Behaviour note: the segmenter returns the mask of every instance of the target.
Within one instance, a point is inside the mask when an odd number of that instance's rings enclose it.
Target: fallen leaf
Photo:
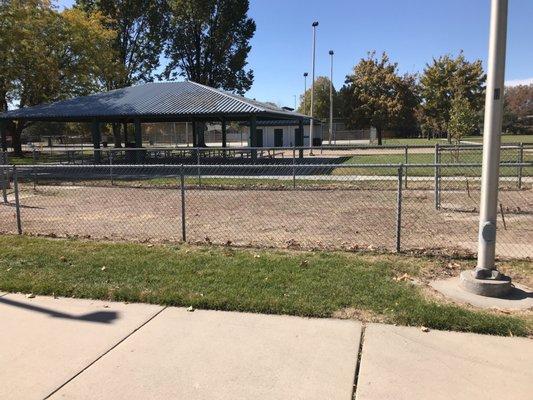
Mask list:
[[[414,279],[407,274],[405,272],[403,275],[399,277],[395,277],[394,280],[397,281],[411,281]]]

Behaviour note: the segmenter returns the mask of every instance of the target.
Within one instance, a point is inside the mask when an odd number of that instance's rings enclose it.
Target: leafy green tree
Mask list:
[[[471,109],[478,113],[482,111],[484,98],[484,84],[486,77],[483,71],[481,60],[469,62],[462,52],[456,58],[446,55],[433,59],[432,64],[427,64],[420,79],[420,93],[422,98],[423,118],[422,122],[424,131],[429,135],[446,134],[449,141],[451,141],[449,127],[453,98],[460,97],[467,100]]]
[[[60,13],[47,0],[14,0],[0,4],[0,92],[2,105],[5,110],[9,103],[25,107],[91,93],[100,89],[104,81],[114,72],[112,42],[116,33],[103,27],[103,17],[97,13],[89,15],[80,10],[65,10]],[[12,124],[8,127],[12,137],[15,153],[22,154],[20,140],[22,131],[28,124],[21,120],[16,126]]]
[[[199,1],[177,0],[169,0],[171,11],[171,28],[170,39],[165,50],[169,62],[162,76],[168,79],[174,79],[180,76],[199,83],[242,94],[251,88],[253,81],[253,71],[246,68],[248,55],[251,49],[250,41],[255,32],[256,26],[254,20],[248,17],[249,0],[205,0]]]
[[[382,136],[383,130],[397,128],[409,120],[413,120],[415,107],[418,101],[414,91],[415,81],[414,77],[408,76],[399,76],[396,62],[392,63],[386,53],[382,54],[380,58],[376,57],[375,52],[369,52],[367,58],[362,59],[354,68],[352,74],[347,76],[345,84],[341,90],[343,109],[343,115],[346,119],[349,126],[358,127],[364,127],[375,126],[377,133],[378,144],[382,145]]]
[[[509,132],[514,133],[522,133],[533,132],[533,118],[530,116],[533,116],[533,84],[528,85],[522,85],[511,87],[507,87],[505,93],[504,118],[504,129]]]
[[[450,118],[448,126],[448,131],[451,139],[457,143],[459,143],[463,137],[471,134],[475,132],[479,125],[479,113],[473,109],[471,103],[465,98],[461,96],[454,96],[451,102]]]
[[[169,18],[168,0],[76,0],[76,6],[87,11],[98,11],[107,17],[106,27],[117,33],[114,43],[117,71],[119,72],[106,82],[107,90],[129,86],[138,82],[152,81],[154,77],[154,72],[160,65],[160,57],[163,51],[164,44],[168,38]],[[115,147],[121,147],[120,125],[116,123],[112,125]]]
[[[324,120],[329,120],[330,96],[330,79],[324,76],[320,76],[315,79],[314,108],[314,117]],[[308,115],[310,114],[311,94],[311,87],[306,92],[300,95],[300,104],[298,110],[298,112]],[[339,102],[338,93],[333,86],[333,106],[334,118],[339,115]]]
[[[138,82],[153,81],[153,73],[160,65],[160,57],[168,34],[169,18],[167,0],[77,0],[75,6],[89,12],[98,11],[107,18],[105,26],[116,33],[114,44],[117,64],[122,68],[122,73],[107,82],[107,89],[113,89],[128,86]]]

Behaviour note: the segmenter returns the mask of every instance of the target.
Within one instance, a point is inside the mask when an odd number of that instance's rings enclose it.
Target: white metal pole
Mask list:
[[[331,141],[333,133],[333,79],[333,58],[334,52],[335,51],[331,50],[329,52],[331,60],[330,67],[330,110],[329,115],[330,119],[329,124],[329,145],[331,145]]]
[[[315,73],[315,66],[316,44],[316,27],[320,24],[316,21],[312,23],[313,31],[313,35],[312,58],[312,78],[311,97],[311,101],[310,118],[311,116],[310,125],[309,143],[310,151],[310,155],[313,156],[312,146],[313,148],[314,114],[314,95]]]
[[[508,0],[492,0],[490,30],[489,52],[483,139],[483,152],[480,211],[478,253],[478,260],[474,276],[479,279],[494,277],[495,263],[496,233],[497,206],[502,120],[504,96],[504,85],[506,50]]]
[[[304,114],[307,114],[307,104],[306,99],[307,83],[307,79],[308,73],[306,72],[305,71],[303,75],[304,77],[304,99],[303,97],[304,104],[303,106]]]

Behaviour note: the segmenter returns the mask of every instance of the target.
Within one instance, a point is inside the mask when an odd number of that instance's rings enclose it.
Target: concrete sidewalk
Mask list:
[[[314,399],[351,400],[354,395],[354,382],[357,382],[356,395],[357,400],[388,399],[530,399],[533,392],[533,340],[508,338],[433,331],[426,333],[419,329],[371,324],[363,332],[360,322],[331,319],[316,319],[200,310],[189,312],[182,308],[46,297],[28,298],[24,295],[0,294],[0,399],[286,399]],[[362,361],[358,366],[358,352]]]

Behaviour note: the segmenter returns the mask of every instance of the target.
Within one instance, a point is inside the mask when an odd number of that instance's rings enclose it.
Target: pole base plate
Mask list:
[[[467,291],[481,296],[503,298],[510,294],[512,287],[511,278],[503,274],[497,273],[492,276],[483,279],[477,278],[474,271],[469,270],[467,271],[463,271],[460,276],[460,286]]]

